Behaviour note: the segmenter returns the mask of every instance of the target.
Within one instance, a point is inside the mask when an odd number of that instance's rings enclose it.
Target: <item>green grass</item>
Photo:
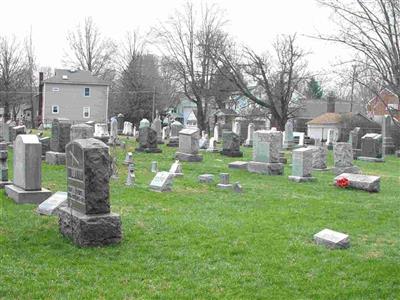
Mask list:
[[[0,200],[0,299],[146,299],[150,298],[175,299],[211,299],[215,298],[238,299],[400,299],[400,160],[390,155],[384,163],[355,162],[367,174],[381,175],[381,192],[373,194],[361,191],[337,189],[332,184],[333,174],[329,172],[314,173],[318,182],[301,184],[288,181],[289,165],[285,166],[285,176],[270,177],[227,168],[228,162],[236,160],[216,154],[204,153],[204,163],[183,163],[184,177],[175,179],[172,193],[149,192],[148,185],[154,174],[150,172],[151,161],[157,160],[160,170],[169,170],[176,149],[163,147],[163,154],[135,154],[137,183],[134,188],[125,186],[126,166],[121,164],[125,153],[118,149],[120,179],[111,183],[111,202],[113,211],[121,214],[123,226],[123,240],[121,244],[102,248],[79,249],[59,234],[57,218],[36,215],[34,205],[16,205],[1,192]],[[312,236],[325,227],[350,234],[351,246],[348,250],[330,250],[313,243]],[[244,194],[218,190],[214,185],[197,184],[197,175],[204,173],[218,174],[227,171],[231,173],[231,182],[240,181],[244,189]],[[66,190],[66,175],[64,166],[49,166],[43,163],[43,186],[53,191]],[[243,149],[245,153],[243,160],[251,160],[251,149]],[[134,144],[130,141],[127,149],[133,152]],[[11,157],[8,163],[12,174]]]

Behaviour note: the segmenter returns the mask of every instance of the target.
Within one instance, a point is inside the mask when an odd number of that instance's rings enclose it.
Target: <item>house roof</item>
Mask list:
[[[75,71],[64,69],[55,69],[55,76],[49,78],[43,81],[44,83],[48,83],[71,84],[77,84],[98,85],[108,85],[110,84],[96,76],[92,75],[90,71],[83,70],[79,70]]]
[[[309,124],[320,125],[337,124],[341,123],[342,119],[342,118],[341,114],[337,113],[325,113],[315,118],[308,122],[306,123]]]

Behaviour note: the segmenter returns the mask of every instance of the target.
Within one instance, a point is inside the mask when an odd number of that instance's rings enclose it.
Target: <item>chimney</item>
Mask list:
[[[327,112],[330,113],[335,113],[335,96],[333,95],[328,95],[327,100]]]

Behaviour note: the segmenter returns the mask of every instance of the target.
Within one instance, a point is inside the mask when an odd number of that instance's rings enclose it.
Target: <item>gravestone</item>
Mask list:
[[[233,184],[233,188],[234,192],[238,193],[242,193],[243,192],[243,188],[241,184],[239,183],[241,182],[236,182]]]
[[[236,118],[234,121],[232,129],[232,132],[236,133],[239,137],[239,141],[240,140],[241,132],[241,127],[240,118]]]
[[[284,149],[292,149],[294,145],[293,128],[293,122],[292,120],[288,120],[285,125],[284,141],[283,148]]]
[[[93,138],[94,134],[94,127],[86,124],[77,124],[71,126],[70,137],[71,141],[75,140],[76,139],[82,139]]]
[[[26,127],[23,125],[19,126],[10,127],[10,132],[9,136],[10,138],[10,142],[11,142],[15,141],[16,137],[21,134],[26,134]]]
[[[361,152],[361,137],[362,139],[361,128],[359,127],[355,127],[354,129],[350,131],[349,136],[349,140],[348,142],[352,144],[353,152],[353,158],[356,159],[360,156]]]
[[[253,145],[253,139],[254,129],[254,125],[253,123],[249,123],[248,128],[247,138],[244,145],[246,147],[252,147]]]
[[[50,137],[41,137],[43,138],[39,138],[40,143],[41,141],[42,147],[42,159],[45,159],[46,153],[46,152],[50,151],[50,139],[51,141]]]
[[[169,142],[167,145],[169,147],[178,147],[179,145],[179,132],[183,129],[183,125],[178,121],[175,120],[171,125],[171,128]]]
[[[141,120],[139,124],[139,129],[142,128],[146,127],[150,127],[150,123],[149,120],[148,120],[145,118]]]
[[[223,131],[222,136],[223,142],[223,146],[221,151],[220,154],[223,155],[231,157],[243,157],[243,152],[240,151],[240,140],[239,136],[235,133],[231,131]]]
[[[128,165],[132,164],[134,163],[133,158],[133,154],[132,152],[128,152],[125,157],[125,159],[123,163],[123,164]]]
[[[198,181],[201,183],[212,183],[214,180],[214,175],[210,174],[203,174],[198,176]]]
[[[151,166],[151,172],[153,173],[157,173],[158,171],[158,166],[157,161],[152,161]]]
[[[375,162],[382,162],[384,161],[382,153],[383,148],[382,145],[382,135],[380,134],[373,133],[369,133],[364,135],[361,139],[361,153],[359,157],[358,158],[359,160]]]
[[[203,160],[203,155],[198,154],[199,150],[199,130],[196,128],[187,128],[179,131],[179,148],[175,155],[175,159],[183,161],[194,162],[199,162]]]
[[[160,118],[157,114],[157,116],[153,121],[151,128],[156,131],[157,137],[157,142],[158,144],[162,144],[164,143],[162,139],[162,123]]]
[[[66,145],[70,142],[71,132],[71,124],[69,119],[59,119],[54,119],[52,122],[52,135],[50,141],[50,151],[46,152],[46,163],[53,165],[65,165],[65,149]]]
[[[40,141],[36,135],[18,135],[15,142],[13,162],[14,176],[12,185],[6,185],[5,190],[8,196],[13,199],[16,203],[31,203],[38,204],[42,202],[50,196],[51,192],[41,187],[41,158],[42,154]]]
[[[110,134],[109,136],[108,128],[107,124],[103,123],[96,123],[94,127],[95,129],[93,137],[105,143],[110,139]]]
[[[66,192],[64,192],[58,191],[52,195],[47,199],[38,205],[37,212],[42,215],[57,215],[58,213],[58,209],[61,207],[66,206],[68,205],[67,200],[68,197]]]
[[[229,173],[220,173],[220,183],[217,184],[217,187],[221,189],[230,189],[232,188],[232,184],[229,183]]]
[[[315,243],[320,245],[324,245],[329,248],[333,249],[337,249],[348,248],[350,245],[349,236],[343,233],[342,233],[328,229],[325,229],[321,231],[314,235],[314,239]]]
[[[321,145],[312,147],[310,148],[314,150],[313,151],[312,166],[314,170],[321,171],[328,170],[327,165],[327,153],[328,153],[326,145],[319,144]]]
[[[168,172],[162,171],[164,172],[158,172],[151,182],[150,185],[150,189],[154,191],[161,192],[167,192],[172,190],[172,184],[174,176],[174,175]]]
[[[313,149],[309,148],[301,148],[293,150],[292,155],[292,175],[288,179],[295,182],[302,182],[313,181],[316,179],[312,177],[313,163]]]
[[[67,155],[67,178],[68,200],[68,207],[61,207],[59,210],[59,223],[61,235],[71,239],[73,243],[81,247],[94,246],[101,246],[112,244],[119,243],[122,237],[120,215],[110,212],[109,191],[110,169],[111,159],[109,153],[109,149],[105,143],[93,138],[88,139],[80,139],[73,141],[67,145],[66,149]]]
[[[244,161],[235,161],[228,164],[229,169],[230,168],[235,169],[240,169],[247,170],[247,168],[248,162]]]
[[[282,142],[282,133],[278,131],[269,130],[260,130],[255,132],[254,131],[253,139],[253,160],[249,162],[247,168],[249,172],[262,174],[267,175],[283,175],[284,169],[284,165],[280,162],[281,158],[280,154]]]
[[[162,133],[162,140],[164,141],[168,139],[170,134],[170,128],[169,126],[165,126],[164,128],[163,126]]]
[[[138,137],[139,143],[139,147],[138,147],[134,150],[138,152],[155,153],[161,153],[162,151],[161,149],[157,148],[157,134],[155,130],[147,126],[139,128],[139,139]]]
[[[178,161],[180,160],[176,160],[171,166],[169,172],[170,173],[174,175],[174,177],[181,176],[183,176],[182,166],[180,162]]]
[[[333,148],[334,154],[334,166],[333,171],[335,175],[338,175],[344,173],[352,173],[357,174],[361,173],[360,169],[356,166],[353,165],[353,159],[352,146],[350,143],[340,142],[339,143],[335,143]]]
[[[4,188],[5,185],[7,185],[11,184],[11,181],[8,180],[8,165],[7,161],[8,157],[8,146],[6,142],[1,142],[0,145],[0,188]]]
[[[213,137],[217,144],[218,142],[219,144],[219,124],[217,124],[214,126]]]
[[[209,152],[214,152],[212,153],[219,152],[219,150],[217,148],[217,143],[213,136],[209,141],[209,145],[206,151]]]
[[[380,190],[380,176],[376,176],[357,174],[343,173],[334,178],[333,184],[336,185],[337,180],[342,178],[346,178],[347,179],[349,183],[348,187],[356,189],[363,190],[370,192],[379,192]]]
[[[394,154],[395,150],[395,146],[393,142],[393,139],[390,134],[390,130],[391,118],[389,115],[385,115],[382,122],[382,133],[383,155]]]
[[[125,185],[127,186],[131,186],[135,184],[135,179],[134,166],[133,164],[129,164],[128,167],[127,177]]]
[[[125,121],[123,125],[123,129],[122,134],[128,136],[132,136],[133,134],[133,124],[131,122]]]
[[[337,131],[336,131],[333,129],[329,129],[328,132],[327,137],[327,141],[326,143],[328,147],[328,150],[332,150],[334,146],[334,145],[337,141],[338,136]]]
[[[117,134],[121,134],[122,133],[125,119],[125,116],[121,113],[120,113],[116,116],[117,124]]]

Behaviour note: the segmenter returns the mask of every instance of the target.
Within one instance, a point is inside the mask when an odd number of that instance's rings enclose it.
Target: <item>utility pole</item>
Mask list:
[[[156,92],[156,88],[155,86],[153,91],[152,106],[152,121],[154,121],[155,117],[155,98]]]

